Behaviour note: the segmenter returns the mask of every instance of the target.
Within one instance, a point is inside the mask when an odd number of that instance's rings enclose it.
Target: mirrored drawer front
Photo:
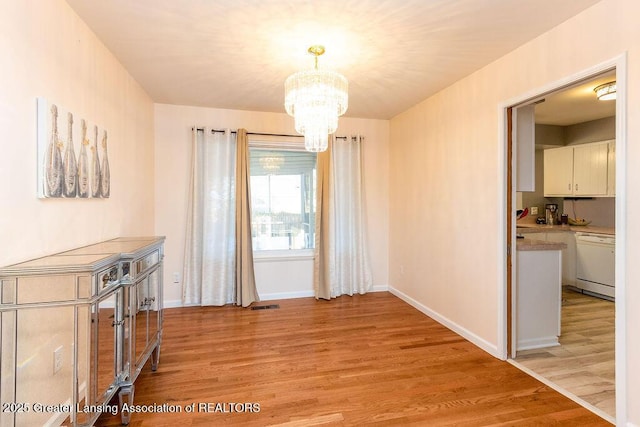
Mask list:
[[[144,272],[155,265],[159,263],[160,257],[159,251],[155,251],[150,254],[134,262],[134,274],[137,276]]]
[[[77,298],[76,292],[76,288],[79,281],[83,276],[72,274],[59,274],[47,276],[41,276],[35,275],[0,280],[1,304],[25,304],[55,302],[72,301]]]

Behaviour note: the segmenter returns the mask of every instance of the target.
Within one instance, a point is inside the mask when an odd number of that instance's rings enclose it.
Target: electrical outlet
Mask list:
[[[531,210],[531,214],[533,215],[537,215],[538,213],[538,207],[536,206],[532,206],[530,210]]]
[[[178,272],[174,272],[173,275],[173,283],[179,283],[180,281],[180,274]]]
[[[53,374],[55,374],[62,369],[63,361],[63,347],[61,346],[54,350],[54,359]]]

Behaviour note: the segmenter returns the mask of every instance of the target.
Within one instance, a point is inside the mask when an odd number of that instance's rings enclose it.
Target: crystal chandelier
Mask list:
[[[316,45],[309,48],[308,52],[315,56],[315,68],[311,70],[300,71],[289,76],[285,82],[285,108],[287,113],[295,118],[295,128],[297,132],[304,135],[305,141],[305,150],[313,152],[326,151],[328,144],[328,135],[336,131],[338,123],[338,117],[346,112],[348,105],[348,81],[343,75],[329,70],[319,70],[317,66],[318,57],[326,51],[323,46]]]

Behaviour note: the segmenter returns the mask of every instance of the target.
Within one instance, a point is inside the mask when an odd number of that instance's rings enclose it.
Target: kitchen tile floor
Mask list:
[[[551,381],[611,416],[615,418],[615,334],[614,329],[615,303],[565,289],[563,293],[560,346],[518,352],[515,361],[539,375]]]

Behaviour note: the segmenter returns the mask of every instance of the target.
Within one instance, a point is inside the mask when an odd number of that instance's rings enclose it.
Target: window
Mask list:
[[[296,150],[280,150],[268,148],[258,148],[249,146],[252,234],[253,250],[292,250],[314,248],[316,173],[316,153]]]

